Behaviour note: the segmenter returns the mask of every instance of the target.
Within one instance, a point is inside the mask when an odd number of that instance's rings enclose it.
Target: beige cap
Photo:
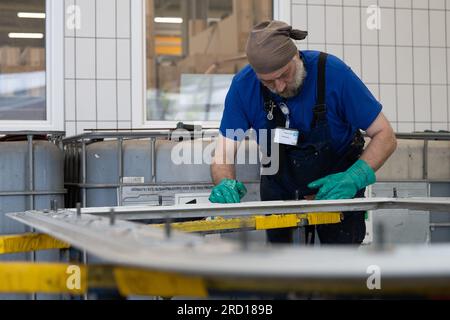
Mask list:
[[[263,74],[267,74],[278,70],[286,65],[298,53],[298,49],[292,39],[299,40],[305,39],[309,32],[295,29],[282,21],[273,21],[265,21],[256,25],[250,34],[247,42],[246,51],[249,62],[256,73]]]

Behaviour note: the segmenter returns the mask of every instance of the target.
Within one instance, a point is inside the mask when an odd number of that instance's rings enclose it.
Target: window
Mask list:
[[[63,108],[62,97],[63,91],[57,83],[62,83],[62,61],[63,55],[62,38],[55,41],[64,24],[63,11],[61,1],[53,0],[0,0],[0,125],[3,130],[59,130],[63,124]],[[52,63],[47,64],[50,56]],[[51,15],[52,11],[60,14]]]
[[[0,118],[4,120],[47,120],[46,109],[45,50],[45,0],[30,1],[18,1],[0,0],[0,48]]]
[[[245,46],[249,32],[255,24],[272,18],[272,0],[146,0],[146,107],[145,118],[147,122],[162,121],[183,121],[188,122],[199,121],[216,127],[221,118],[225,97],[233,77],[247,62],[245,54]]]

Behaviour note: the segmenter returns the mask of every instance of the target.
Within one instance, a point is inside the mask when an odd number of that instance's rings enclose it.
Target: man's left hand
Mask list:
[[[353,165],[347,171],[330,175],[315,181],[309,184],[308,187],[312,189],[319,189],[319,190],[316,196],[316,200],[325,200],[348,199],[354,198],[357,192],[369,185],[375,183],[376,179],[374,171],[364,160],[359,160]]]

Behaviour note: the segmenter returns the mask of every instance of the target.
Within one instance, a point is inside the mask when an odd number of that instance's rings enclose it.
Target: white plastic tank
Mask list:
[[[6,213],[27,211],[33,209],[42,210],[50,208],[50,202],[54,199],[60,208],[64,205],[63,153],[55,144],[48,141],[33,141],[30,160],[30,144],[26,141],[0,141],[0,235],[20,234],[32,231],[27,227],[5,216]],[[36,252],[35,254],[27,253],[0,255],[0,261],[59,261],[59,250],[48,250]],[[24,295],[0,295],[0,299],[25,299],[31,297]],[[29,193],[34,190],[34,195]]]
[[[212,186],[210,172],[211,154],[214,150],[211,140],[207,139],[178,142],[165,140],[156,140],[154,146],[154,156],[150,139],[141,140],[124,140],[122,146],[122,152],[118,140],[113,140],[97,142],[86,145],[86,207],[93,207],[145,204],[154,205],[162,204],[167,205],[175,204],[178,195],[182,193],[193,194],[208,194]],[[244,201],[259,201],[259,165],[256,142],[246,142],[243,152],[253,156],[246,156],[247,163],[237,165],[237,179],[247,184],[249,192]],[[79,157],[78,182],[82,183],[82,157]],[[118,187],[122,178],[123,186]],[[203,156],[198,158],[199,151]],[[190,157],[185,155],[190,152]]]

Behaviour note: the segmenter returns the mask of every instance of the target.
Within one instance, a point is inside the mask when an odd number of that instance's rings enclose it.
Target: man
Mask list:
[[[211,169],[212,178],[215,184],[210,197],[210,202],[227,203],[238,203],[246,193],[246,186],[236,180],[234,162],[238,142],[236,137],[227,137],[227,130],[253,128],[258,133],[263,128],[271,131],[267,136],[279,145],[279,170],[275,175],[261,175],[261,201],[278,200],[311,199],[321,200],[334,199],[348,199],[364,196],[365,188],[376,181],[375,173],[396,149],[396,139],[392,127],[381,111],[382,107],[362,82],[347,65],[336,57],[315,51],[298,51],[292,39],[302,40],[307,36],[307,32],[294,29],[282,21],[266,21],[256,26],[250,34],[246,49],[249,64],[235,76],[227,95],[215,156]],[[360,244],[365,236],[365,212],[345,212],[341,224],[318,226],[317,231],[322,244]],[[276,229],[267,232],[269,241],[275,243],[288,243],[292,241],[292,229]],[[366,149],[360,129],[364,131],[371,140]]]

